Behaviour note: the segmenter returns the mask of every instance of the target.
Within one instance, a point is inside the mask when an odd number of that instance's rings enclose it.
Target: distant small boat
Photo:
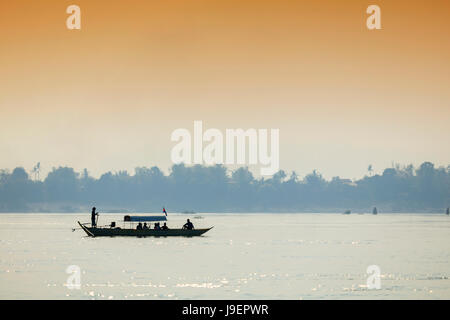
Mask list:
[[[351,210],[347,210],[343,213],[346,214],[351,214]]]
[[[109,210],[105,210],[104,213],[112,213],[116,214],[121,213],[129,213],[129,211],[125,209],[111,209]]]
[[[377,208],[375,207],[374,207],[372,212],[374,215],[378,214]]]
[[[186,211],[182,211],[181,213],[186,214],[195,214],[196,212],[192,210],[184,210]]]

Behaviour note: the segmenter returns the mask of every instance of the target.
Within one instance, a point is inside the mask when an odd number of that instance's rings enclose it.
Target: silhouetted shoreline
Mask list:
[[[288,174],[281,170],[270,178],[255,178],[245,166],[230,172],[223,166],[194,166],[174,165],[167,176],[157,167],[137,167],[133,176],[124,171],[115,173],[107,172],[97,179],[90,177],[86,168],[81,174],[68,167],[54,168],[44,180],[33,180],[23,168],[16,168],[11,172],[0,170],[0,212],[52,212],[67,213],[88,212],[93,205],[102,208],[103,212],[122,213],[135,212],[159,212],[164,205],[172,212],[182,212],[188,210],[199,213],[209,212],[214,213],[264,212],[271,213],[332,213],[350,210],[352,214],[371,213],[375,205],[380,213],[444,213],[450,202],[450,166],[435,168],[431,162],[425,162],[416,169],[412,165],[385,169],[382,174],[368,175],[358,180],[352,180],[335,177],[330,180],[325,180],[317,170],[301,178],[294,172]]]

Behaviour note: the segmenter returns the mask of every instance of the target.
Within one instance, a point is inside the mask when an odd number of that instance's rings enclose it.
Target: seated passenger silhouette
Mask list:
[[[189,219],[187,219],[187,222],[183,225],[183,229],[192,230],[194,229],[194,227],[192,223],[191,223]]]
[[[163,230],[168,230],[169,229],[166,224],[165,222],[164,225],[160,228]]]
[[[161,230],[160,224],[159,223],[155,223],[154,230]]]
[[[149,229],[146,222],[145,224],[144,222],[143,229],[144,230],[145,230]]]
[[[139,222],[136,228],[136,230],[142,230],[142,224],[143,223]]]

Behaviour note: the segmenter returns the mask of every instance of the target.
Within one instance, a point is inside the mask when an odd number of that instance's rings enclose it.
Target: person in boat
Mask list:
[[[166,224],[165,222],[161,228],[161,230],[168,230],[169,229],[167,225]]]
[[[98,212],[96,212],[96,207],[93,207],[91,213],[91,225],[92,227],[96,227],[96,216],[98,216]]]
[[[192,230],[194,229],[194,225],[190,221],[188,218],[187,221],[183,226],[183,229]]]
[[[155,223],[154,228],[154,230],[161,230],[160,223],[158,222],[159,223]]]
[[[142,224],[143,223],[139,222],[136,228],[136,230],[142,230],[143,229]]]
[[[148,230],[149,229],[146,222],[145,222],[143,226],[143,230]]]

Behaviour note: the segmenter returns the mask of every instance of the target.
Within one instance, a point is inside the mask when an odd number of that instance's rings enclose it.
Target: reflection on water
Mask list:
[[[216,226],[211,231],[199,238],[89,238],[81,231],[72,232],[77,220],[88,221],[89,214],[0,214],[0,298],[5,299],[200,299],[397,299],[450,299],[450,252],[449,235],[450,219],[444,215],[410,215],[404,214],[386,215],[294,214],[205,214],[203,219],[194,220],[196,227]],[[381,290],[370,290],[367,286],[367,268],[370,264],[380,266]],[[66,271],[67,266],[80,266],[80,289],[70,289],[66,283],[69,275]],[[188,215],[169,215],[169,226],[180,226]],[[122,220],[120,215],[101,215],[102,224]]]

